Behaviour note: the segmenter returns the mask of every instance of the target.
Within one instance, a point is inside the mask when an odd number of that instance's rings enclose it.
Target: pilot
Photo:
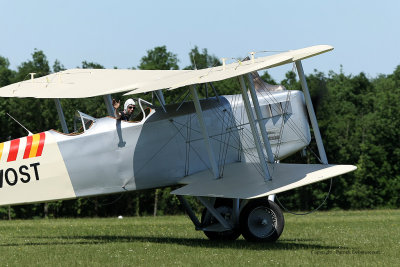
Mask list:
[[[136,105],[135,107],[135,102],[133,99],[129,99],[125,101],[124,107],[124,111],[120,112],[119,113],[118,109],[120,106],[120,101],[117,102],[114,98],[112,101],[113,106],[115,110],[115,115],[116,119],[120,120],[129,121],[131,117],[134,112]]]

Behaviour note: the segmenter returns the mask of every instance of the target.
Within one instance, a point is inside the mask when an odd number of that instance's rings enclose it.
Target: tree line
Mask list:
[[[369,78],[362,72],[356,75],[346,75],[342,70],[338,73],[332,71],[324,73],[317,70],[306,76],[327,154],[330,163],[353,164],[358,167],[357,171],[335,178],[329,196],[330,181],[307,186],[278,195],[278,200],[286,210],[311,210],[320,205],[328,195],[327,201],[322,205],[322,209],[340,208],[345,209],[396,208],[400,207],[399,193],[400,189],[400,65],[390,74]],[[170,194],[173,188],[137,191],[114,195],[93,197],[62,201],[7,207],[0,207],[0,218],[69,217],[96,216],[114,216],[121,215],[132,216],[174,214],[183,212],[176,197]],[[54,102],[50,99],[12,98],[0,98],[0,142],[26,136],[26,132],[5,113],[10,114],[32,132],[39,132],[50,129],[62,130]],[[6,57],[0,56],[0,87],[16,82],[30,79],[30,73],[36,73],[35,78],[66,69],[58,59],[51,65],[43,51],[35,49],[30,60],[21,63],[16,70],[10,69],[10,63]],[[61,99],[68,126],[72,126],[74,113],[78,110],[96,117],[106,116],[106,108],[102,96],[83,99]],[[149,50],[141,59],[140,64],[131,69],[179,69],[177,55],[167,50],[166,46],[160,46]],[[183,69],[200,69],[222,64],[217,57],[209,54],[207,49],[200,49],[196,46],[189,53],[191,64]],[[312,142],[305,154],[297,153],[284,161],[288,162],[318,163],[316,143]],[[235,79],[228,79],[214,84],[219,94],[236,94],[241,91]],[[290,70],[280,83],[290,90],[302,90],[296,74]],[[179,101],[185,87],[165,93],[167,103]],[[100,63],[83,61],[78,68],[104,68]],[[268,83],[279,84],[265,71],[261,77]],[[202,208],[194,198],[189,200],[198,213]],[[121,94],[114,94],[115,99],[125,99]],[[149,101],[150,95],[140,95]],[[202,96],[206,94],[205,90],[201,90]]]

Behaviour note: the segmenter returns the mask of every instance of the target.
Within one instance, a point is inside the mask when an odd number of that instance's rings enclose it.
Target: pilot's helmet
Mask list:
[[[132,99],[128,99],[127,101],[126,99],[124,106],[124,110],[127,110],[128,106],[131,105],[135,106],[135,101]]]

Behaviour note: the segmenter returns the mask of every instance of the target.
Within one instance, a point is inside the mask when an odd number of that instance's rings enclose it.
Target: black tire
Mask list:
[[[239,228],[221,232],[209,231],[203,231],[206,236],[211,240],[229,241],[233,241],[237,239],[241,233]],[[232,200],[226,199],[217,199],[214,206],[218,211],[220,211],[222,216],[229,221],[232,215],[232,207],[233,205]],[[202,213],[201,219],[201,223],[204,228],[213,224],[219,223],[208,211],[206,207]]]
[[[279,238],[283,231],[284,227],[284,217],[282,212],[278,205],[275,203],[266,199],[256,199],[249,202],[243,209],[240,215],[240,226],[241,232],[243,236],[247,241],[256,242],[275,242]]]

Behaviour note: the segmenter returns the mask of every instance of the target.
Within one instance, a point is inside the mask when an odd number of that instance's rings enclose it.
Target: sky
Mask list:
[[[178,55],[180,68],[190,65],[188,53],[195,45],[201,49],[207,48],[209,53],[220,58],[242,58],[252,51],[285,51],[321,44],[328,44],[334,46],[334,51],[302,61],[305,73],[312,73],[315,69],[327,73],[330,69],[338,73],[342,69],[345,74],[356,75],[362,71],[372,78],[380,74],[390,74],[400,62],[400,1],[396,0],[373,1],[369,0],[334,0],[326,1],[320,0],[254,1],[221,0],[183,1],[173,0],[165,1],[79,0],[60,1],[56,0],[16,1],[0,0],[0,55],[9,59],[11,69],[16,69],[21,63],[30,59],[35,48],[43,51],[51,64],[57,59],[67,68],[74,68],[81,65],[84,60],[101,64],[107,68],[129,68],[138,66],[146,51],[157,46],[166,45],[168,50]],[[286,72],[292,69],[293,65],[285,65],[268,71],[276,81],[282,80]],[[270,54],[261,52],[255,56],[265,56]]]

